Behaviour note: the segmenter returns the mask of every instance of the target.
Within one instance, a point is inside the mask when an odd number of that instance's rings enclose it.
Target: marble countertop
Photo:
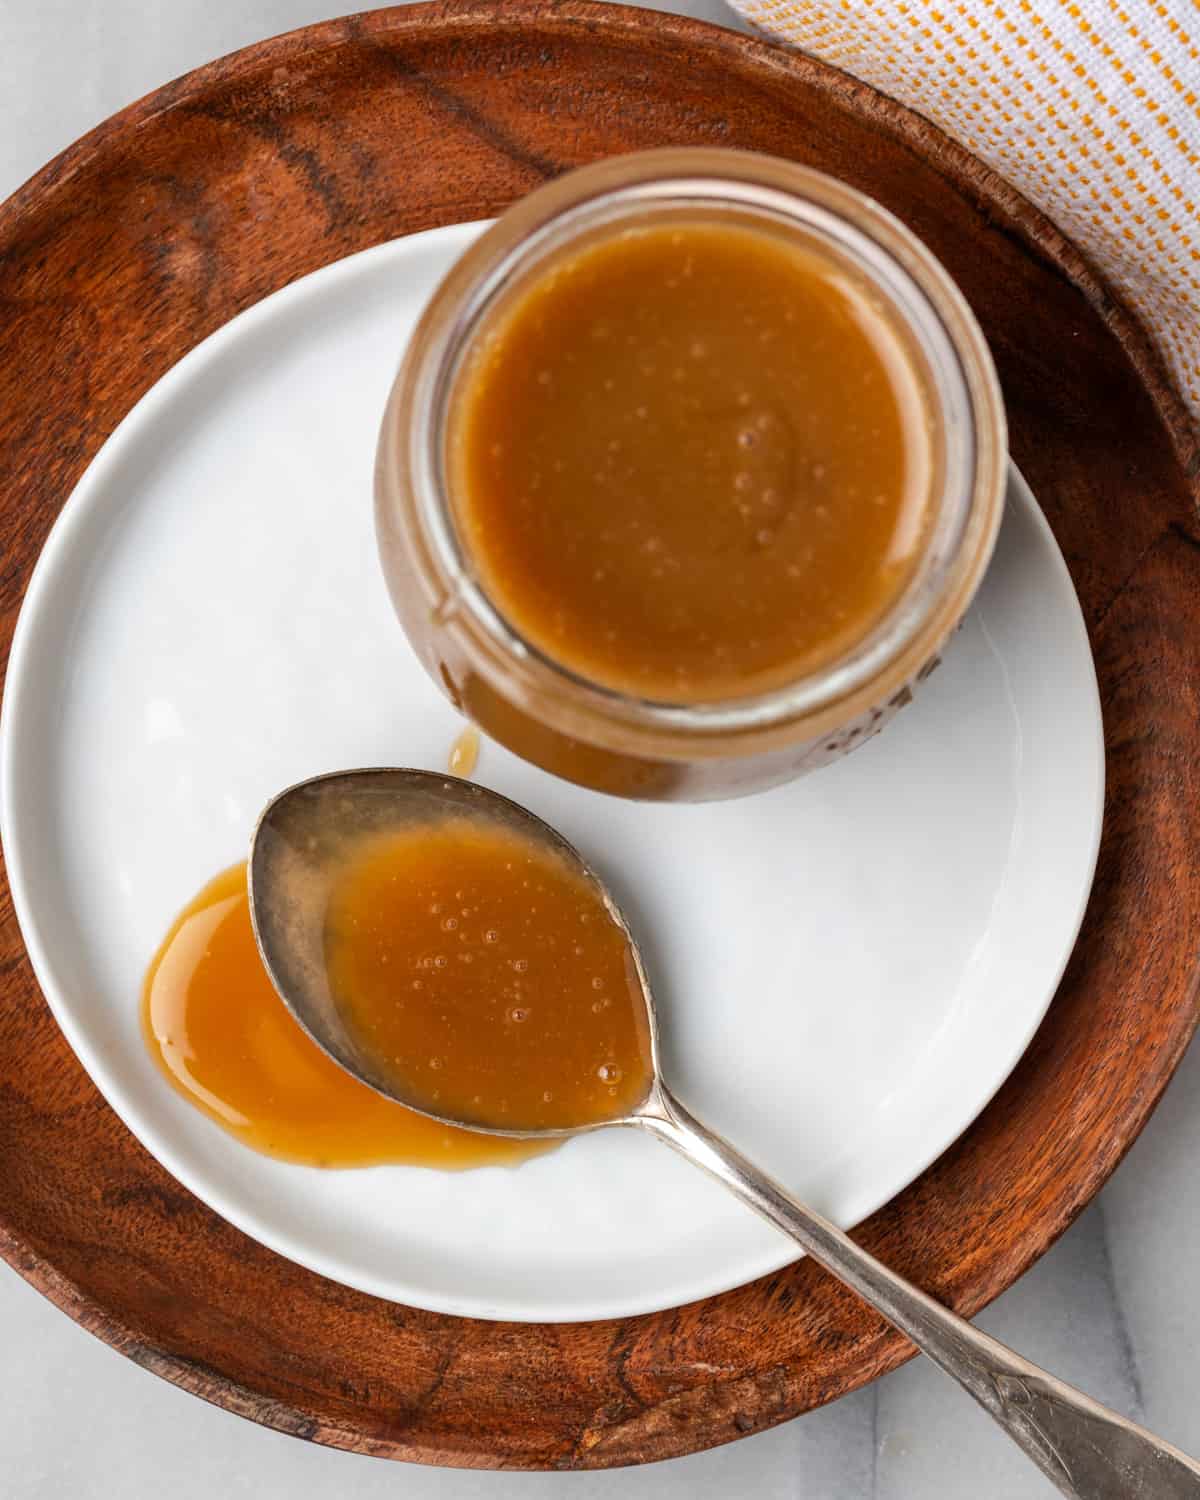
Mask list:
[[[145,1500],[251,1496],[266,1500],[350,1493],[360,1500],[403,1494],[409,1500],[666,1500],[703,1495],[805,1500],[1028,1500],[1055,1493],[973,1405],[922,1360],[823,1410],[714,1452],[634,1471],[576,1475],[514,1475],[405,1468],[305,1445],[203,1404],[134,1366],[79,1329],[10,1271],[0,1265],[0,1488],[7,1500]],[[1200,1261],[1200,1182],[1193,1145],[1200,1139],[1200,1049],[1192,1049],[1152,1122],[1102,1195],[1050,1253],[979,1319],[982,1326],[1029,1357],[1190,1451],[1200,1454],[1200,1308],[1193,1269]],[[331,0],[0,0],[0,197],[7,195],[56,152],[123,104],[206,60],[264,37],[327,17]],[[668,4],[662,7],[737,26],[724,0]]]

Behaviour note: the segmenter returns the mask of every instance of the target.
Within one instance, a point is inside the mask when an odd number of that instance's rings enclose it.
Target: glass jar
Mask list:
[[[576,783],[628,797],[691,800],[734,796],[779,783],[833,760],[872,736],[908,700],[963,617],[990,558],[1001,515],[1006,466],[1004,410],[988,348],[970,310],[943,267],[903,225],[873,201],[823,174],[774,158],[723,149],[668,149],[609,159],[567,174],[515,204],[465,252],[442,282],[415,331],[384,415],[376,472],[376,521],[382,565],[395,608],[422,663],[458,709],[517,755]],[[932,473],[925,543],[911,578],[889,611],[864,638],[831,664],[758,696],[685,704],[644,701],[583,678],[526,642],[487,595],[461,537],[447,490],[445,453],[448,410],[456,376],[489,316],[507,295],[570,246],[672,218],[723,219],[792,234],[855,277],[903,340],[930,426]]]

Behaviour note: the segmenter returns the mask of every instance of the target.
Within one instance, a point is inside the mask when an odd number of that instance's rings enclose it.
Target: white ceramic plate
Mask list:
[[[281,1164],[239,1145],[169,1089],[142,1049],[137,1006],[144,967],[174,914],[213,873],[243,855],[256,812],[280,787],[329,768],[393,763],[442,768],[460,723],[417,665],[389,609],[375,556],[370,495],[376,427],[404,342],[428,294],[478,225],[421,233],[334,264],[264,301],[197,347],[137,405],[97,457],[63,510],[28,591],[12,652],[3,720],[2,811],[13,900],[39,981],[70,1043],[119,1116],[182,1183],[253,1237],[325,1275],[390,1299],[464,1315],[557,1321],[634,1314],[715,1293],[780,1267],[794,1250],[701,1173],[636,1131],[601,1132],[518,1168],[447,1174],[408,1167],[329,1172]],[[1074,941],[1093,872],[1101,820],[1103,757],[1097,690],[1084,628],[1066,569],[1032,497],[1015,474],[997,556],[972,615],[915,701],[875,742],[805,781],[752,799],[696,807],[632,805],[568,786],[485,742],[477,778],[532,807],[610,873],[646,948],[661,1010],[669,1074],[686,1102],[807,1200],[843,1224],[856,1223],[908,1183],[964,1129],[1011,1070],[1043,1016]]]

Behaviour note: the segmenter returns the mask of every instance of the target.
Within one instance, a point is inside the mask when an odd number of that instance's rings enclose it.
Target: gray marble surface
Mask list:
[[[307,1446],[214,1409],[143,1372],[85,1334],[8,1270],[0,1266],[0,1494],[7,1500],[210,1500],[214,1496],[279,1500],[349,1493],[363,1500],[402,1494],[409,1500],[664,1500],[702,1495],[778,1500],[1032,1500],[1054,1492],[969,1402],[921,1361],[824,1410],[708,1454],[639,1470],[590,1475],[501,1475],[404,1468]],[[1101,1197],[1052,1251],[979,1320],[990,1332],[1195,1454],[1200,1452],[1200,1302],[1196,1287],[1200,1245],[1200,1049],[1186,1059],[1155,1118]],[[0,198],[85,130],[127,102],[195,65],[253,41],[327,16],[336,0],[0,0]],[[737,22],[722,0],[665,6],[729,25]]]

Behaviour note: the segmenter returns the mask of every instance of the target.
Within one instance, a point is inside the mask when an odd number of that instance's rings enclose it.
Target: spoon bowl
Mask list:
[[[658,1033],[652,993],[638,946],[628,924],[604,882],[560,833],[521,805],[475,783],[451,776],[411,768],[377,768],[318,775],[275,796],[261,814],[252,837],[248,868],[250,910],[256,941],[270,980],[298,1024],[327,1055],[362,1082],[397,1103],[446,1125],[517,1139],[564,1138],[612,1125],[642,1123],[643,1114],[661,1115]],[[647,1091],[631,1112],[620,1117],[564,1127],[504,1128],[429,1110],[425,1101],[404,1091],[400,1080],[360,1043],[338,1007],[331,989],[325,952],[325,919],[333,873],[364,839],[416,829],[453,815],[489,820],[552,852],[591,888],[624,937],[635,970],[648,1028],[651,1068]]]
[[[248,865],[250,908],[258,948],[272,982],[300,1026],[330,1057],[362,1082],[402,1105],[448,1125],[518,1138],[565,1137],[611,1125],[638,1126],[649,1130],[709,1173],[873,1306],[983,1407],[1065,1496],[1093,1500],[1200,1500],[1200,1465],[1143,1428],[1100,1405],[961,1319],[857,1246],[848,1235],[792,1195],[686,1110],[661,1078],[657,1026],[650,988],[636,941],[603,882],[562,835],[527,810],[490,790],[450,776],[412,769],[375,769],[323,775],[292,787],[267,805],[254,831]],[[554,854],[597,895],[627,944],[648,1027],[650,1063],[645,1094],[620,1116],[559,1128],[505,1129],[431,1111],[426,1101],[407,1097],[398,1082],[356,1038],[339,1013],[326,967],[325,932],[333,872],[364,838],[430,827],[449,816],[489,820]]]

